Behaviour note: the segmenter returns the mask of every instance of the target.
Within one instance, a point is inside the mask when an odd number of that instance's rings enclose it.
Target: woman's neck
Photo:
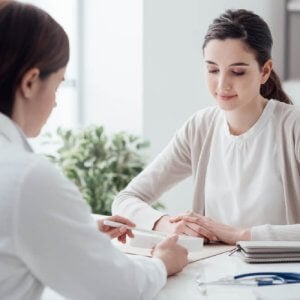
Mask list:
[[[244,133],[250,129],[257,121],[260,117],[264,109],[267,104],[268,100],[262,97],[256,100],[258,101],[253,101],[249,104],[235,110],[225,112],[226,119],[229,127],[230,133],[233,135],[240,135]]]

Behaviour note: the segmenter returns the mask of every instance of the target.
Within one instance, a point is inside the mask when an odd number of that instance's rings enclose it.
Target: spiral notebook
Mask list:
[[[237,243],[236,254],[242,259],[246,262],[251,263],[263,263],[286,262],[300,262],[300,241],[239,241]]]

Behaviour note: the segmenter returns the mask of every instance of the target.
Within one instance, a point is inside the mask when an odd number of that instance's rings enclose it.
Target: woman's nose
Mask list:
[[[230,91],[232,86],[231,85],[230,81],[224,76],[220,76],[218,83],[218,89],[221,91]]]

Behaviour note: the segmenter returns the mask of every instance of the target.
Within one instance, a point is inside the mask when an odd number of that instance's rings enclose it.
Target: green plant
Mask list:
[[[127,186],[127,185],[136,175],[142,171],[145,165],[145,157],[143,153],[144,149],[149,146],[148,142],[143,141],[140,137],[123,132],[116,133],[109,136],[105,133],[103,127],[93,126],[76,131],[58,128],[56,133],[57,138],[56,142],[51,135],[47,135],[47,143],[51,144],[56,143],[58,147],[55,154],[47,155],[51,160],[61,168],[67,177],[77,185],[83,196],[90,205],[94,213],[109,215],[111,214],[111,206],[113,199],[117,193]],[[158,203],[154,207],[163,208],[162,204]]]

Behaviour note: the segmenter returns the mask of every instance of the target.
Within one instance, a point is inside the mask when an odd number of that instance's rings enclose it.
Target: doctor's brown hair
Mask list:
[[[0,1],[0,112],[9,117],[12,116],[15,94],[18,87],[25,73],[32,68],[38,68],[40,71],[40,79],[45,79],[51,74],[66,66],[69,59],[69,43],[67,35],[63,29],[49,14],[33,5],[21,3],[14,1],[5,1]]]
[[[209,27],[204,39],[204,41],[202,49],[204,50],[209,41],[216,39],[220,40],[231,39],[238,39],[242,41],[250,51],[254,53],[260,68],[262,68],[267,61],[271,58],[271,53],[273,42],[270,30],[266,22],[261,17],[250,11],[242,9],[236,10],[228,10],[217,18],[213,20],[213,22]],[[261,85],[260,92],[263,97],[280,101],[288,104],[292,104],[292,102],[286,93],[283,91],[280,79],[273,69],[269,78],[265,84]]]

